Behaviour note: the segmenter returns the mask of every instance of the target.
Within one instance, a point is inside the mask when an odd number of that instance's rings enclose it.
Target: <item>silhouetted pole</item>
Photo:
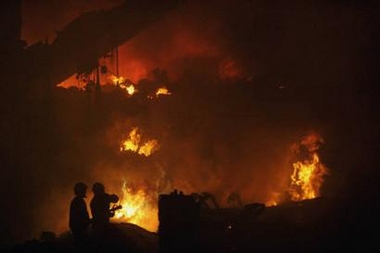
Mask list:
[[[117,87],[119,84],[119,51],[118,47],[119,49],[118,45],[115,50],[116,65],[116,69],[117,83]]]
[[[99,102],[101,92],[100,85],[100,67],[98,62],[96,69],[96,75],[95,92],[95,98],[96,102]]]

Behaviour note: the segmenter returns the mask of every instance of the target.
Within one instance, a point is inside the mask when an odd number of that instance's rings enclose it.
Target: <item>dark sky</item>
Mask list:
[[[128,100],[116,92],[104,94],[101,107],[94,107],[93,100],[84,92],[73,89],[54,89],[49,100],[37,93],[20,95],[12,102],[18,113],[3,114],[8,123],[1,127],[7,133],[4,160],[2,188],[13,211],[2,210],[0,219],[1,233],[4,243],[36,236],[43,230],[53,230],[59,233],[67,230],[67,208],[74,183],[80,180],[90,183],[105,180],[108,187],[116,192],[122,176],[138,184],[142,182],[152,187],[156,179],[163,176],[166,189],[176,185],[193,191],[210,191],[220,199],[233,190],[239,191],[246,202],[265,201],[272,192],[282,191],[289,171],[290,145],[310,131],[316,131],[326,140],[320,156],[331,171],[323,191],[326,196],[370,200],[374,195],[374,186],[379,173],[376,158],[378,143],[378,109],[379,5],[373,1],[235,1],[190,1],[120,47],[121,73],[137,82],[155,68],[165,69],[169,77],[168,87],[174,92],[171,97],[156,102],[146,101],[142,94]],[[22,9],[23,19],[22,38],[30,45],[48,37],[50,42],[54,41],[56,32],[64,30],[68,23],[83,12],[109,8],[123,1],[62,1],[37,1],[25,0]],[[116,152],[119,138],[135,124],[142,128],[145,135],[156,137],[162,144],[161,151],[147,161],[134,156],[121,156]],[[141,88],[156,84],[140,80]]]

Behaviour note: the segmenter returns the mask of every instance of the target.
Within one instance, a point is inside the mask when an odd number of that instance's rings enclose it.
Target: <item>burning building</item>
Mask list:
[[[3,87],[3,145],[4,155],[3,192],[8,191],[7,203],[15,203],[16,212],[3,211],[1,219],[5,241],[12,241],[38,234],[43,230],[63,232],[67,229],[67,210],[73,184],[78,181],[103,182],[108,190],[119,195],[123,209],[117,211],[113,220],[117,223],[126,222],[135,224],[153,232],[158,232],[160,194],[168,194],[176,189],[204,200],[203,205],[226,213],[208,210],[206,222],[214,227],[229,228],[226,222],[239,216],[236,210],[251,213],[264,205],[266,211],[249,222],[263,230],[253,230],[252,235],[269,240],[270,231],[275,231],[277,241],[286,223],[292,225],[304,222],[300,217],[312,217],[319,204],[331,214],[325,221],[336,218],[339,212],[359,200],[365,205],[371,202],[369,197],[363,198],[354,189],[356,185],[363,186],[373,171],[373,155],[364,148],[373,144],[376,127],[372,125],[374,98],[372,92],[372,63],[368,48],[374,48],[374,28],[368,20],[376,19],[371,11],[368,19],[364,17],[371,5],[352,5],[339,2],[318,4],[295,1],[288,4],[257,1],[233,3],[229,1],[188,2],[174,1],[157,2],[145,1],[127,1],[101,10],[91,11],[67,21],[54,39],[10,51],[14,65],[11,73],[1,72],[8,86]],[[361,218],[360,226],[375,216],[373,211],[364,219],[356,208],[333,224],[335,234],[324,241],[357,236],[356,222],[343,233],[338,227],[354,217]],[[368,183],[365,196],[375,197],[373,183]],[[251,226],[237,228],[238,233],[249,235]],[[19,30],[8,45],[20,39]],[[204,236],[218,234],[221,230],[212,230]],[[245,244],[252,238],[248,236],[238,243]],[[281,224],[281,229],[269,230],[277,224]],[[289,213],[298,213],[295,218],[289,217]],[[321,203],[319,197],[330,200]],[[16,222],[25,213],[29,214]]]

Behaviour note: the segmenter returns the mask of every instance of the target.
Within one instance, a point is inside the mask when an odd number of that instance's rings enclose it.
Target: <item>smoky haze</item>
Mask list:
[[[139,92],[130,98],[122,91],[103,86],[100,101],[96,101],[93,94],[73,88],[55,88],[49,98],[41,97],[39,93],[27,94],[12,102],[18,112],[4,115],[3,167],[1,185],[6,200],[1,212],[2,244],[39,236],[41,231],[50,230],[60,233],[67,230],[69,201],[72,197],[72,186],[79,181],[84,181],[90,186],[97,181],[103,182],[110,191],[119,192],[124,179],[130,184],[161,192],[167,192],[176,188],[186,193],[207,191],[215,195],[220,203],[225,206],[228,195],[234,191],[239,192],[244,203],[269,201],[274,195],[285,193],[291,171],[292,156],[290,146],[312,130],[318,133],[326,140],[321,152],[321,160],[331,169],[321,193],[331,197],[352,196],[356,200],[362,196],[353,189],[377,178],[374,150],[378,139],[376,119],[377,99],[375,54],[379,54],[376,10],[378,6],[369,2],[359,4],[340,1],[322,1],[311,3],[300,1],[285,2],[246,1],[191,1],[120,47],[120,74],[138,83]],[[53,39],[55,30],[61,30],[74,17],[85,11],[109,7],[120,2],[97,1],[93,6],[89,1],[25,1],[23,36],[30,43],[49,37]],[[135,125],[141,129],[143,138],[159,140],[160,149],[149,157],[119,153],[120,142]],[[165,83],[173,95],[151,100],[146,98],[147,92],[161,85],[150,71],[156,68],[167,71],[168,79]],[[41,21],[35,13],[49,14],[55,10],[63,15],[52,15],[50,22]],[[375,196],[371,182],[362,193]],[[88,193],[88,202],[92,195]]]

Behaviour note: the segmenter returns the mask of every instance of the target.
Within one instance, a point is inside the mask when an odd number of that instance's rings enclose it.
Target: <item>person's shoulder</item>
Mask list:
[[[81,204],[82,200],[82,199],[78,197],[74,197],[71,201],[71,205],[77,205]]]

